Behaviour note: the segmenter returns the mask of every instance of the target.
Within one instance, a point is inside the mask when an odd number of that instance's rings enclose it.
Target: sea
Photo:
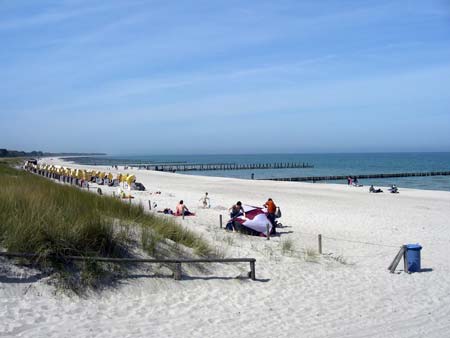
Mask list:
[[[79,164],[96,165],[120,165],[171,164],[209,164],[226,163],[247,164],[270,163],[308,163],[314,168],[264,169],[236,170],[192,171],[181,172],[188,175],[212,176],[251,179],[253,173],[254,179],[283,178],[313,176],[356,176],[364,174],[370,174],[443,171],[450,171],[450,152],[422,153],[355,153],[311,154],[270,154],[224,155],[114,155],[73,157],[67,158]],[[423,177],[359,179],[360,184],[386,187],[394,184],[401,188],[406,188],[450,191],[450,176],[427,176]],[[347,184],[346,179],[336,181],[321,181],[313,184],[327,184],[332,183]]]

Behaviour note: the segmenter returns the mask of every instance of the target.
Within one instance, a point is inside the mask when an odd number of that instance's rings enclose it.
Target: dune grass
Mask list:
[[[196,254],[204,256],[211,254],[211,250],[205,241],[175,222],[150,214],[146,214],[142,206],[130,205],[112,197],[98,195],[69,186],[62,185],[24,171],[15,169],[0,162],[0,246],[11,252],[19,252],[36,253],[44,255],[52,254],[57,256],[68,255],[121,257],[129,255],[128,246],[132,240],[126,231],[117,231],[118,228],[133,224],[141,227],[142,233],[140,246],[149,253],[153,253],[156,247],[155,241],[167,238],[179,244],[192,248]],[[144,229],[150,229],[156,235],[149,243],[148,231]]]
[[[7,165],[12,166],[17,165],[21,165],[25,160],[24,158],[16,157],[12,158],[8,157],[4,157],[0,158],[0,165]]]
[[[314,249],[309,247],[304,250],[304,257],[305,261],[310,262],[318,262],[319,258],[320,257],[318,252]]]
[[[294,245],[294,241],[293,243],[292,239],[285,239],[280,242],[281,244],[281,253],[284,255],[292,255],[292,254],[295,250]]]

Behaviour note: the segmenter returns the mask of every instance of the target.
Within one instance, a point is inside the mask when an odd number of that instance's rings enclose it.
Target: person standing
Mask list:
[[[206,191],[205,196],[204,196],[199,200],[202,202],[203,206],[203,208],[207,208],[208,207],[209,209],[210,205],[210,200],[208,196],[208,191],[207,193]]]
[[[275,220],[276,206],[272,199],[273,198],[268,198],[268,199],[264,205],[263,206],[267,208],[267,216],[272,225],[272,233],[275,233]]]

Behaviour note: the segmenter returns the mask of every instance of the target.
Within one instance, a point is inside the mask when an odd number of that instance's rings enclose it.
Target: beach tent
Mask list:
[[[240,232],[249,234],[257,236],[262,235],[266,235],[267,228],[267,224],[269,224],[269,232],[272,233],[272,226],[266,214],[266,209],[258,207],[243,205],[244,210],[246,214],[246,219],[242,216],[235,218],[234,223],[235,228]]]

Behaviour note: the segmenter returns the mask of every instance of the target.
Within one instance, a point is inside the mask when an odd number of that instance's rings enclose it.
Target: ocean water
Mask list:
[[[228,177],[250,179],[253,172],[255,179],[312,176],[351,175],[409,172],[450,171],[450,153],[445,153],[370,153],[348,154],[260,154],[238,155],[133,155],[116,155],[70,158],[78,163],[87,164],[119,165],[163,163],[201,163],[205,164],[220,163],[236,163],[241,164],[287,162],[302,162],[312,164],[315,168],[283,169],[265,169],[218,171],[188,171],[182,173],[192,175]],[[450,176],[436,176],[432,177],[416,177],[373,179],[360,180],[361,185],[388,186],[395,183],[398,187],[421,189],[450,191]],[[344,181],[331,181],[316,183],[320,184],[333,183],[344,184],[348,182]]]

